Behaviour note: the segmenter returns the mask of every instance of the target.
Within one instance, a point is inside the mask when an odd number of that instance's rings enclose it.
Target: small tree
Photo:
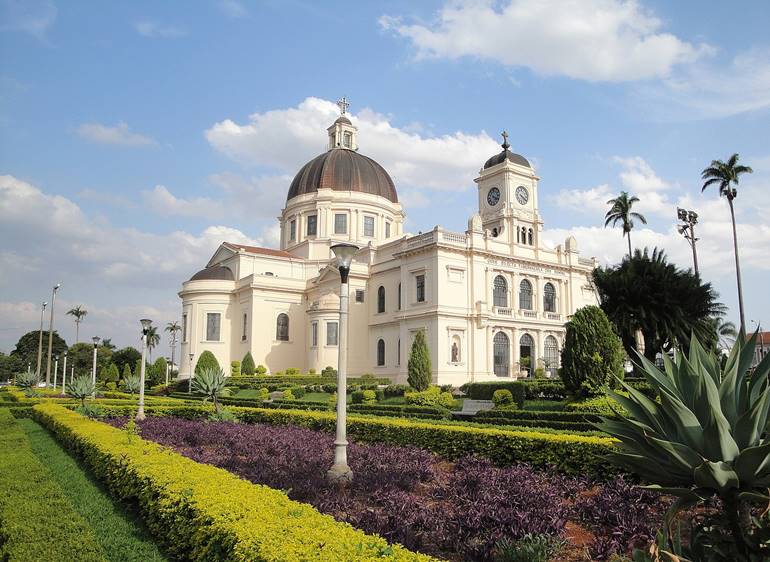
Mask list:
[[[164,357],[159,357],[153,364],[150,370],[149,380],[151,385],[153,386],[165,383],[166,373],[168,367],[168,363]]]
[[[231,362],[231,376],[236,377],[241,376],[241,362],[236,360],[235,360]]]
[[[578,310],[567,324],[565,343],[562,352],[562,370],[561,375],[566,388],[576,392],[595,393],[603,386],[615,387],[616,377],[622,377],[624,356],[622,345],[606,315],[598,306],[587,306]]]
[[[66,390],[68,395],[81,401],[81,408],[85,408],[85,400],[95,393],[95,387],[90,376],[81,375],[74,379],[71,383],[67,385]]]
[[[221,406],[218,399],[229,394],[229,389],[226,388],[226,379],[225,374],[220,367],[207,367],[197,371],[192,381],[192,388],[195,392],[205,395],[204,401],[211,400],[214,406],[217,415],[222,414]]]
[[[120,378],[118,368],[114,363],[111,363],[106,370],[104,376],[104,380],[107,382],[112,382],[117,383]]]
[[[130,367],[128,363],[124,364],[124,365],[121,378],[125,380],[127,378],[132,376],[132,372]]]
[[[432,371],[430,355],[424,333],[421,329],[415,336],[408,362],[408,382],[411,387],[419,391],[424,391],[429,387],[432,378],[431,369]]]
[[[256,369],[255,363],[253,358],[250,352],[247,352],[244,357],[241,364],[241,374],[248,376],[254,376]]]
[[[266,374],[267,374],[267,368],[263,365],[259,364],[256,368],[256,373],[258,376],[262,376]]]
[[[214,354],[210,351],[206,350],[200,356],[196,364],[195,371],[196,375],[204,370],[209,369],[221,369],[221,368]]]

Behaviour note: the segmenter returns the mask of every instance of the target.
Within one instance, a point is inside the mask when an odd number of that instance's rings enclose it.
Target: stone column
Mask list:
[[[511,331],[512,343],[512,351],[511,355],[512,361],[512,367],[511,371],[513,376],[518,377],[520,372],[520,360],[519,333],[519,329],[513,327]]]

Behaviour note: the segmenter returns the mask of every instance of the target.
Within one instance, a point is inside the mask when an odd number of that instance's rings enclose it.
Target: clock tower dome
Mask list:
[[[479,177],[474,180],[478,185],[479,211],[484,231],[491,237],[512,245],[537,247],[538,231],[542,223],[538,212],[537,197],[537,183],[539,179],[535,174],[534,170],[526,158],[509,150],[508,135],[504,130],[503,134],[502,152],[488,158],[480,172]]]

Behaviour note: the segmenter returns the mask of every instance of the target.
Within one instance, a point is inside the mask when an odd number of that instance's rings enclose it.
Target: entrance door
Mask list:
[[[505,377],[509,376],[510,350],[510,343],[506,334],[502,332],[497,332],[493,339],[493,357],[494,375],[501,377]]]
[[[529,374],[532,373],[534,358],[533,359],[534,351],[534,342],[531,336],[525,333],[520,337],[520,364],[522,368],[527,370]]]

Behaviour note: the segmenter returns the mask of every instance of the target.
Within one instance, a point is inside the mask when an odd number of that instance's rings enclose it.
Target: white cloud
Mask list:
[[[176,294],[182,281],[203,267],[220,243],[224,241],[260,246],[276,240],[274,229],[265,229],[261,236],[251,237],[236,229],[218,225],[207,226],[195,234],[179,230],[154,234],[134,228],[122,228],[89,216],[74,202],[64,197],[47,193],[36,186],[9,175],[0,176],[0,239],[5,244],[0,256],[0,292],[6,299],[0,303],[0,324],[11,329],[0,331],[0,349],[10,348],[24,331],[35,329],[35,294],[43,300],[50,294],[50,285],[62,282],[56,310],[64,310],[70,305],[84,304],[90,312],[87,321],[91,335],[114,337],[118,346],[133,343],[137,319],[146,316],[161,322],[174,319],[179,313],[179,302]],[[19,313],[28,309],[34,311],[29,318]],[[67,338],[74,339],[73,328]]]
[[[47,42],[46,36],[48,31],[55,22],[59,11],[51,1],[27,0],[3,0],[0,4],[0,25],[0,31],[17,31],[31,34],[42,42]]]
[[[349,117],[359,129],[358,142],[361,152],[375,159],[392,175],[398,189],[401,185],[438,190],[462,190],[472,185],[473,173],[490,156],[500,151],[499,144],[483,131],[477,134],[458,132],[437,136],[428,136],[394,126],[387,117],[367,108]],[[230,119],[214,124],[204,135],[214,148],[241,163],[275,168],[292,175],[305,163],[326,149],[327,139],[322,132],[338,117],[338,110],[334,102],[308,97],[296,107],[252,114],[246,124],[239,124]]]
[[[226,214],[221,202],[205,197],[198,197],[189,199],[179,198],[175,196],[163,185],[158,185],[152,190],[142,192],[142,197],[145,203],[155,212],[165,215],[171,215],[193,217],[202,217],[212,219],[218,219],[223,218]]]
[[[409,39],[417,50],[417,56],[455,59],[468,56],[492,60],[511,67],[526,67],[542,75],[560,75],[591,81],[608,81],[619,82],[668,76],[677,65],[690,63],[714,51],[710,46],[692,44],[662,30],[664,23],[634,0],[541,0],[537,1],[513,0],[502,3],[491,0],[459,0],[446,3],[438,12],[434,22],[428,25],[404,23],[402,18],[386,16],[379,18],[382,28]]]
[[[114,127],[97,123],[86,123],[79,126],[77,131],[80,136],[88,141],[100,144],[112,144],[137,147],[156,145],[157,143],[154,139],[137,133],[131,132],[128,125],[124,122],[120,122]]]
[[[173,25],[162,24],[156,21],[145,20],[134,24],[135,30],[142,36],[156,38],[177,38],[186,35],[186,31],[183,29]]]

